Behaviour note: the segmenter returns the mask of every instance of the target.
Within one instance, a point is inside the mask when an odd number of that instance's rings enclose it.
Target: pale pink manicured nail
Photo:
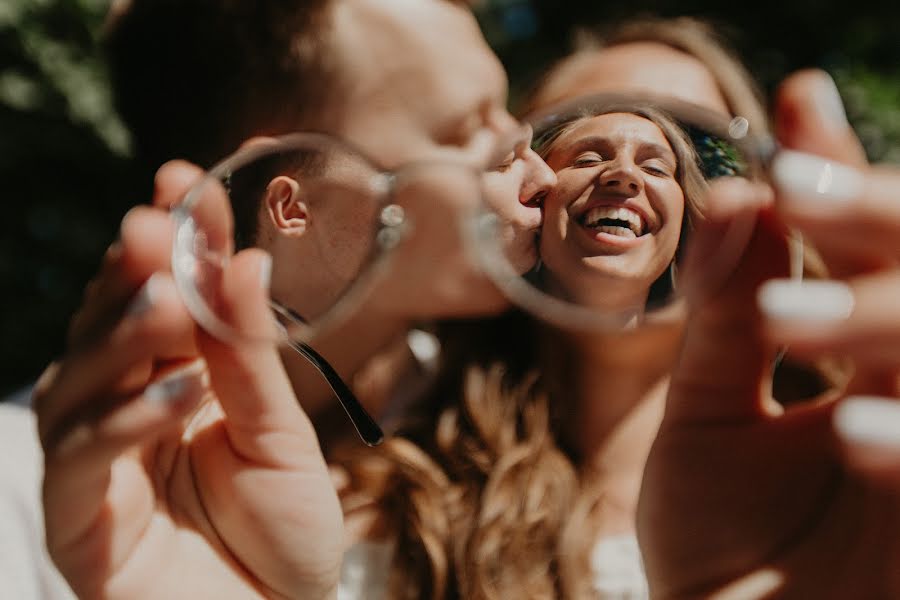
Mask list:
[[[178,400],[194,385],[208,386],[208,374],[205,361],[199,358],[175,370],[149,385],[144,391],[143,397],[145,401],[154,404],[167,404]]]
[[[271,254],[265,253],[260,261],[259,270],[260,283],[263,290],[268,292],[271,284],[272,266],[273,263]]]
[[[820,116],[822,121],[832,127],[839,129],[847,128],[849,124],[843,103],[836,85],[832,77],[828,74],[823,72],[819,78],[813,91],[813,99],[815,107]]]
[[[137,292],[126,310],[126,314],[131,317],[137,317],[147,312],[154,304],[156,298],[159,275],[155,273],[148,278]]]
[[[900,449],[900,402],[896,399],[871,396],[852,396],[847,398],[836,408],[833,418],[833,426],[838,436],[846,442],[896,449]]]
[[[772,176],[779,193],[779,201],[809,210],[830,205],[851,203],[862,195],[865,181],[863,175],[858,171],[845,165],[813,155],[789,150],[782,150],[775,157],[772,164]]]
[[[774,279],[766,282],[759,288],[757,295],[758,307],[768,319],[783,321],[818,322],[839,321],[849,317],[854,307],[854,297],[851,289],[840,281],[814,280],[800,282],[788,279]]]

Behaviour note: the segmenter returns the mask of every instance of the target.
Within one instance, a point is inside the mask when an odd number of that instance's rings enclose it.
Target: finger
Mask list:
[[[824,193],[816,194],[819,199],[835,196],[860,196],[859,178],[852,176],[867,164],[862,146],[849,125],[837,87],[829,75],[821,70],[805,70],[794,74],[783,82],[776,95],[775,108],[776,133],[782,145],[788,149],[817,155],[827,160],[827,167],[818,171],[813,167],[793,173],[794,177],[804,179],[816,188],[825,187]],[[866,259],[860,261],[856,255],[846,255],[840,250],[827,247],[819,250],[833,275],[842,275],[871,267]],[[793,168],[773,169],[777,185],[789,198],[797,183],[783,180],[790,175],[794,166],[787,164]],[[828,183],[828,178],[836,171],[838,184]],[[821,236],[813,236],[813,242],[827,241]],[[851,168],[840,169],[840,164]]]
[[[761,397],[761,381],[766,374],[771,359],[770,350],[756,330],[758,313],[753,299],[756,287],[765,279],[788,273],[789,263],[786,233],[768,213],[762,212],[739,263],[721,288],[711,295],[691,299],[692,306],[680,360],[672,380],[666,418],[668,424],[686,424],[726,419],[751,418],[767,413],[769,407]],[[745,204],[764,204],[766,193],[749,184],[740,187],[714,188],[711,193],[745,194]],[[700,239],[704,236],[702,222],[698,227]]]
[[[864,167],[867,163],[863,148],[848,122],[841,98],[833,80],[825,71],[811,69],[796,72],[783,81],[776,94],[775,107],[776,133],[782,145],[788,148],[821,156],[854,167]]]
[[[835,434],[841,446],[843,459],[847,467],[876,487],[900,493],[900,404],[896,398],[859,396],[845,398],[837,408],[834,414],[833,425]]]
[[[110,469],[113,461],[133,447],[152,443],[160,436],[178,425],[199,403],[208,389],[208,377],[203,359],[197,359],[156,380],[138,395],[114,402],[118,407],[109,414],[95,421],[82,421],[68,431],[58,444],[45,455],[45,507],[48,531],[52,533],[54,547],[60,549],[81,538],[82,534],[93,526],[104,506],[110,480]]]
[[[858,364],[870,368],[889,368],[900,363],[900,310],[896,301],[900,296],[900,272],[895,270],[858,277],[847,281],[808,281],[802,282],[780,279],[769,281],[759,288],[758,303],[763,315],[763,332],[773,344],[788,346],[792,355],[810,360],[824,355],[849,356]]]
[[[98,403],[97,399],[136,392],[146,384],[155,361],[194,356],[193,337],[194,327],[193,322],[180,300],[171,277],[164,273],[157,273],[147,281],[132,301],[122,320],[104,336],[94,342],[72,351],[68,355],[35,393],[35,407],[38,415],[40,435],[47,451],[52,451],[62,435],[76,423],[96,418],[111,407]]]
[[[69,332],[69,344],[84,343],[84,338],[101,334],[104,327],[108,327],[118,319],[125,304],[138,287],[154,272],[170,269],[172,241],[172,225],[165,213],[145,206],[139,206],[129,212],[123,219],[120,229],[120,240],[106,253],[100,273],[87,287],[82,309],[73,318]],[[183,161],[172,161],[162,166],[157,172],[154,189],[154,203],[157,207],[167,209],[179,201],[190,187],[203,173],[199,168]]]
[[[771,189],[767,186],[750,182],[741,178],[723,178],[712,184],[707,194],[703,221],[691,234],[684,262],[682,279],[685,293],[695,303],[702,302],[704,297],[719,291],[734,271],[754,231],[759,212],[771,205],[772,198]]]
[[[123,218],[119,241],[110,252],[98,277],[92,282],[90,292],[86,295],[84,305],[73,319],[69,333],[69,345],[73,347],[90,343],[94,339],[105,334],[121,317],[128,303],[137,290],[154,273],[170,270],[173,225],[169,217],[165,212],[142,206],[133,209]]]
[[[900,258],[900,203],[897,199],[900,188],[900,173],[887,169],[854,169],[813,155],[782,151],[775,159],[772,170],[774,180],[779,191],[777,203],[779,213],[788,224],[799,229],[815,243],[816,247],[828,256],[854,259],[863,264],[867,261],[873,267],[885,259],[893,261]]]
[[[180,202],[191,188],[203,177],[204,171],[199,167],[188,162],[180,160],[173,160],[162,165],[158,170],[154,180],[153,205],[167,210]]]
[[[272,466],[296,466],[300,462],[307,465],[310,456],[321,456],[314,430],[306,415],[300,408],[287,377],[275,343],[276,335],[275,322],[268,307],[268,288],[271,271],[271,258],[261,250],[251,248],[236,255],[224,272],[221,312],[238,335],[232,339],[222,340],[205,333],[199,336],[200,349],[208,362],[213,388],[226,415],[226,426],[230,441],[237,452],[246,459]]]

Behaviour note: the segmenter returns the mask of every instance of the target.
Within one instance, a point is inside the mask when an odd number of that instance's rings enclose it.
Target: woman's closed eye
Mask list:
[[[494,172],[498,172],[502,173],[508,170],[516,160],[516,155],[515,151],[511,151],[498,162],[491,167],[488,171]]]
[[[641,167],[644,171],[655,176],[664,177],[670,177],[674,176],[674,170],[672,166],[660,159],[652,159],[644,162]]]
[[[572,163],[574,167],[579,167],[592,166],[600,163],[604,161],[603,156],[596,152],[588,152],[586,153],[582,153],[575,157]]]

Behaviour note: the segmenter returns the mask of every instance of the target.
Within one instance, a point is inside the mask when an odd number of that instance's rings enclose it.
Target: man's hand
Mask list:
[[[42,376],[35,399],[46,463],[44,501],[48,544],[52,557],[80,598],[220,598],[243,597],[321,598],[334,596],[344,547],[341,509],[311,424],[297,402],[273,344],[251,336],[225,344],[198,329],[180,300],[170,272],[173,224],[165,210],[180,198],[200,171],[183,163],[169,163],[158,172],[155,207],[134,208],[123,221],[120,240],[110,249],[100,273],[87,291],[83,307],[70,329],[70,352]],[[256,249],[237,254],[224,271],[223,297],[238,329],[251,332],[270,327],[266,302],[271,259]]]

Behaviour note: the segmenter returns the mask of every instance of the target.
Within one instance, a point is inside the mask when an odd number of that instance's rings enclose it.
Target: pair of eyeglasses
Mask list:
[[[371,298],[381,299],[375,305],[394,311],[415,311],[417,287],[403,283],[413,277],[427,277],[442,266],[423,262],[435,246],[459,253],[467,239],[462,224],[484,207],[484,172],[529,146],[531,127],[521,126],[498,138],[493,144],[470,155],[442,154],[433,159],[412,162],[390,169],[343,140],[325,134],[301,133],[271,139],[246,147],[213,167],[172,211],[177,224],[172,268],[183,300],[198,323],[221,340],[245,336],[269,336],[270,332],[248,332],[237,327],[222,300],[223,271],[234,253],[248,247],[263,247],[274,257],[270,306],[280,342],[298,352],[323,375],[365,444],[376,445],[383,440],[383,432],[329,362],[312,347],[316,340],[333,331]],[[392,281],[384,276],[398,260],[410,270]]]

